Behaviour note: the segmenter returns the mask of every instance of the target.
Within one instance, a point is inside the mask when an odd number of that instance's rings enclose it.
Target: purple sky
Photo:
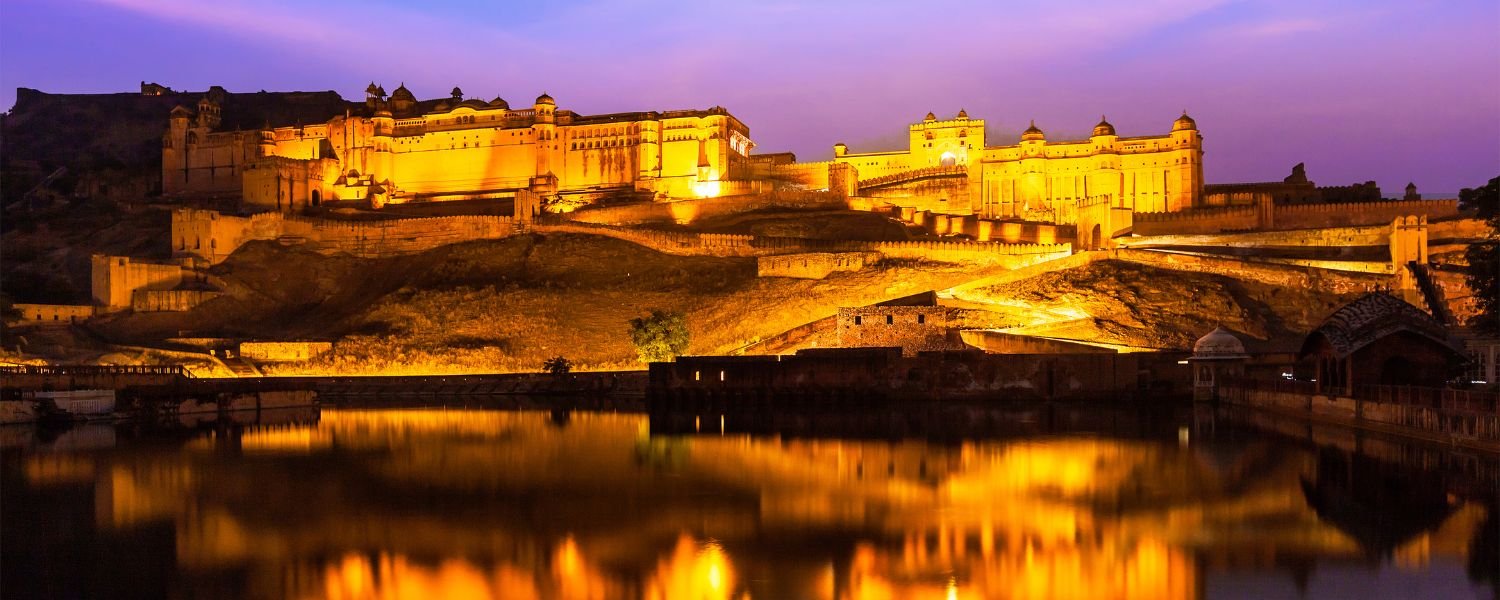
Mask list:
[[[519,107],[545,89],[564,107],[583,113],[725,106],[748,124],[761,152],[792,150],[803,160],[825,159],[833,142],[846,141],[855,152],[904,146],[905,126],[930,110],[946,118],[961,108],[989,123],[989,145],[1012,144],[1031,118],[1053,139],[1084,137],[1102,113],[1125,135],[1163,134],[1184,107],[1196,118],[1204,136],[1208,182],[1279,180],[1300,160],[1321,186],[1375,179],[1390,196],[1412,179],[1424,193],[1455,192],[1500,174],[1500,3],[1494,0],[1392,1],[1050,0],[1046,2],[725,1],[675,2],[644,0],[485,2],[166,0],[0,0],[0,105],[9,107],[18,85],[53,92],[133,91],[142,79],[198,91],[216,83],[232,91],[333,89],[352,99],[373,79],[390,90],[403,81],[420,97],[443,97],[454,84],[476,97],[502,96]]]

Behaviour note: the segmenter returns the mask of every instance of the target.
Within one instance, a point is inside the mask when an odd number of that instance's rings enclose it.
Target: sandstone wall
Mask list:
[[[1392,275],[1331,270],[1310,265],[1300,265],[1253,263],[1233,258],[1131,249],[1119,249],[1107,252],[1109,258],[1160,268],[1207,273],[1279,286],[1322,290],[1342,294],[1376,291],[1391,288],[1398,284]]]
[[[132,296],[131,308],[138,312],[169,311],[176,312],[187,311],[202,303],[222,295],[218,292],[194,290],[135,290]]]
[[[847,252],[843,253],[808,253],[757,257],[757,276],[762,277],[781,277],[811,279],[823,279],[833,272],[844,271],[856,271],[879,260],[879,254],[871,252]]]
[[[878,306],[839,308],[836,317],[836,339],[839,347],[900,347],[905,355],[912,356],[919,352],[958,349],[965,347],[956,332],[950,332],[949,324],[951,308],[939,306]]]
[[[184,268],[179,264],[163,264],[140,262],[127,257],[99,255],[93,255],[91,259],[91,284],[93,301],[98,305],[112,309],[122,309],[131,305],[133,293],[138,290],[167,290],[178,286],[184,278]]]
[[[647,230],[576,223],[537,225],[534,230],[541,233],[568,233],[609,236],[639,244],[669,254],[681,255],[750,257],[811,252],[876,252],[885,257],[946,262],[996,264],[1017,267],[1071,255],[1071,247],[1066,244],[1006,244],[983,242],[939,240],[899,241],[854,241],[767,237],[733,234],[708,234]]]
[[[38,323],[55,323],[64,324],[88,319],[96,313],[96,307],[89,305],[65,305],[16,303],[13,307],[21,313],[23,321]]]
[[[843,196],[826,192],[779,191],[775,192],[662,202],[640,203],[615,206],[587,208],[563,215],[567,219],[582,223],[613,225],[625,225],[656,222],[672,222],[686,224],[702,219],[775,208],[792,210],[831,209],[845,209],[849,206]]]
[[[1258,228],[1260,224],[1259,212],[1255,206],[1235,206],[1237,207],[1206,208],[1177,212],[1135,213],[1133,231],[1136,235],[1149,236],[1172,234],[1214,234],[1229,231],[1248,231]]]
[[[1394,218],[1412,215],[1426,217],[1430,220],[1454,217],[1458,215],[1457,200],[1452,199],[1438,200],[1394,200],[1374,202],[1276,205],[1274,213],[1274,226],[1279,229],[1300,229],[1381,224],[1389,224]]]
[[[259,341],[239,343],[239,356],[255,360],[274,361],[297,361],[306,360],[331,351],[333,345],[329,342],[311,341],[292,341],[280,342]]]
[[[212,211],[184,209],[174,212],[172,225],[175,250],[179,255],[200,258],[217,264],[245,243],[256,240],[279,240],[291,243],[305,243],[314,251],[327,254],[344,253],[367,258],[383,257],[421,252],[445,245],[475,240],[504,238],[516,233],[516,224],[512,217],[481,215],[354,221],[285,216],[278,213],[264,213],[246,217],[225,215]]]
[[[1192,234],[1145,236],[1137,231],[1137,237],[1116,239],[1117,245],[1123,247],[1193,246],[1261,247],[1276,246],[1317,247],[1336,246],[1385,246],[1389,240],[1391,229],[1390,224],[1378,225],[1256,232],[1190,235]]]

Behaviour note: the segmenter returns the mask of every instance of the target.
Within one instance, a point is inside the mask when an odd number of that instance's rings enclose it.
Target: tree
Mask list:
[[[649,316],[631,320],[631,337],[641,362],[659,362],[668,361],[686,351],[691,340],[683,314],[652,310]]]
[[[544,372],[555,375],[560,375],[569,373],[572,368],[572,363],[564,357],[559,355],[544,361],[543,370]]]
[[[1500,196],[1500,177],[1496,177],[1480,188],[1461,190],[1459,197],[1461,206],[1468,210],[1474,210],[1479,218],[1487,220],[1490,229],[1487,239],[1471,244],[1466,253],[1468,265],[1467,283],[1477,299],[1477,315],[1471,323],[1479,332],[1492,335],[1500,334],[1500,232]]]

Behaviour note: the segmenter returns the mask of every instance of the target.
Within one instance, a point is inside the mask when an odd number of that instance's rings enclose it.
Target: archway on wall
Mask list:
[[[321,203],[321,196],[320,191],[315,189],[311,193],[311,206],[319,206]]]
[[[944,167],[949,167],[957,165],[957,157],[951,152],[944,152],[940,158],[940,165]]]
[[[1103,249],[1104,245],[1101,225],[1096,223],[1093,227],[1089,235],[1089,242],[1088,249],[1093,250]]]

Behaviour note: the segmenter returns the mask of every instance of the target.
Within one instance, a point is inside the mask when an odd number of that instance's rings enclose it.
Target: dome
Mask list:
[[[403,82],[391,95],[391,101],[408,101],[415,102],[415,98],[411,91],[406,88]]]
[[[1101,121],[1094,127],[1092,135],[1095,136],[1112,136],[1116,135],[1115,129],[1107,120],[1104,116],[1101,116]]]
[[[555,105],[554,99],[549,95],[545,93],[545,92],[536,98],[535,104],[540,105]]]
[[[1193,348],[1193,359],[1219,359],[1242,358],[1246,357],[1244,345],[1236,336],[1222,327],[1216,327],[1213,331],[1197,340]]]
[[[378,88],[372,80],[367,87],[365,91],[368,95],[376,95]]]
[[[1030,124],[1030,125],[1022,134],[1021,138],[1023,141],[1030,140],[1044,140],[1044,133],[1035,124],[1033,119]]]
[[[1173,131],[1186,130],[1196,130],[1196,122],[1184,111],[1180,117],[1174,121],[1173,127]]]
[[[508,102],[498,96],[489,102],[489,107],[494,108],[510,109]]]
[[[455,99],[460,99],[463,97],[463,93],[460,87],[456,86],[450,91],[450,96]]]
[[[957,114],[955,119],[968,119],[969,117],[965,109],[961,109]]]
[[[934,113],[930,112],[924,117],[924,122],[929,122],[936,121],[936,117]]]

